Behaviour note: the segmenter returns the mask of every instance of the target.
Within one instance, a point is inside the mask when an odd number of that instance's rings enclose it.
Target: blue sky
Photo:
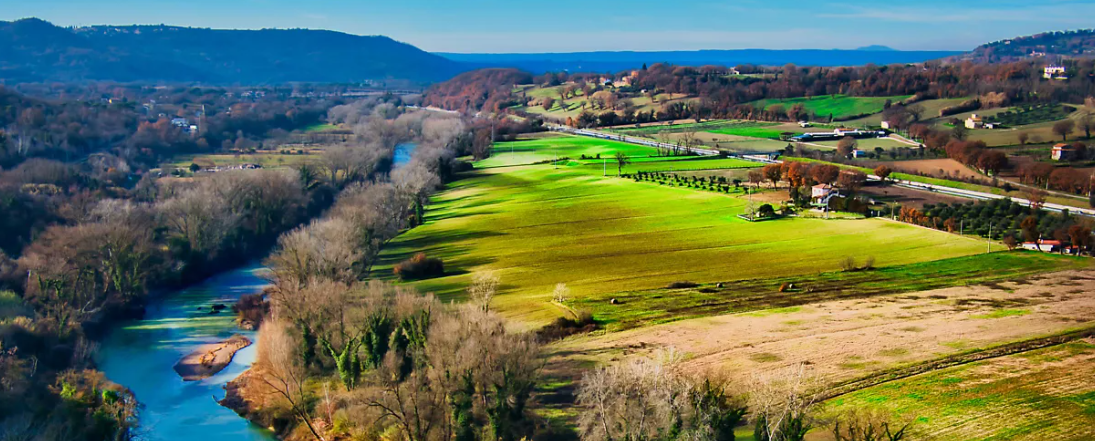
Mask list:
[[[430,51],[449,52],[560,52],[602,50],[673,50],[763,48],[849,48],[878,44],[905,50],[968,50],[984,42],[1045,31],[1095,27],[1095,0],[983,0],[853,1],[739,0],[723,1],[610,0],[606,1],[574,0],[533,1],[467,0],[0,0],[0,21],[34,16],[62,25],[123,24],[166,24],[219,28],[309,28],[334,30],[363,35],[386,35]]]

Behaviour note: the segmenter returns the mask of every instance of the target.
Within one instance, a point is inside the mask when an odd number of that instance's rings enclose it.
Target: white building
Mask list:
[[[1049,65],[1044,67],[1044,73],[1043,75],[1045,79],[1057,79],[1062,80],[1067,79],[1065,67],[1057,65]]]
[[[965,124],[966,129],[978,129],[983,127],[984,125],[982,117],[976,114],[972,114],[969,118],[966,119]]]

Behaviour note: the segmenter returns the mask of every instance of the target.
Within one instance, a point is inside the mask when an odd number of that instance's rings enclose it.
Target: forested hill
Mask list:
[[[992,62],[1013,61],[1044,56],[1074,58],[1082,57],[1086,58],[1095,57],[1095,29],[1049,32],[988,43],[980,46],[968,53],[954,57],[960,60],[966,60],[985,63]]]
[[[77,28],[62,28],[38,19],[25,19],[12,22],[0,22],[0,81],[15,82],[81,81],[91,80],[128,82],[195,82],[229,84],[267,84],[291,82],[350,82],[396,80],[427,82],[447,79],[463,70],[460,64],[383,36],[359,36],[329,31],[307,30],[220,30],[166,26],[97,26]]]

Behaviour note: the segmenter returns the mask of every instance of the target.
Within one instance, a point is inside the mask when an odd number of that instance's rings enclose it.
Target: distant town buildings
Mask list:
[[[1066,68],[1062,66],[1058,65],[1049,65],[1044,67],[1044,73],[1043,75],[1045,79],[1054,79],[1063,80],[1068,78],[1066,74]]]

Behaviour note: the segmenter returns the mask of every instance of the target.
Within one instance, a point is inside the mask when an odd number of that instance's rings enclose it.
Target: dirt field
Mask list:
[[[616,361],[626,356],[648,353],[661,348],[673,347],[688,355],[681,369],[698,372],[718,372],[731,378],[744,378],[754,372],[801,362],[808,362],[825,381],[838,382],[866,376],[872,372],[927,360],[968,350],[1047,335],[1095,323],[1095,269],[1057,273],[989,286],[960,287],[870,299],[841,301],[682,321],[605,335],[580,337],[557,344],[554,349],[579,364]]]
[[[871,196],[880,202],[887,203],[897,203],[904,206],[922,207],[926,204],[953,203],[961,203],[968,202],[969,199],[946,195],[941,193],[924,191],[892,186],[870,185],[859,190],[863,193]]]
[[[890,161],[884,163],[895,171],[914,174],[922,173],[942,178],[951,177],[985,179],[985,177],[952,159],[946,158],[929,159],[902,161]]]

